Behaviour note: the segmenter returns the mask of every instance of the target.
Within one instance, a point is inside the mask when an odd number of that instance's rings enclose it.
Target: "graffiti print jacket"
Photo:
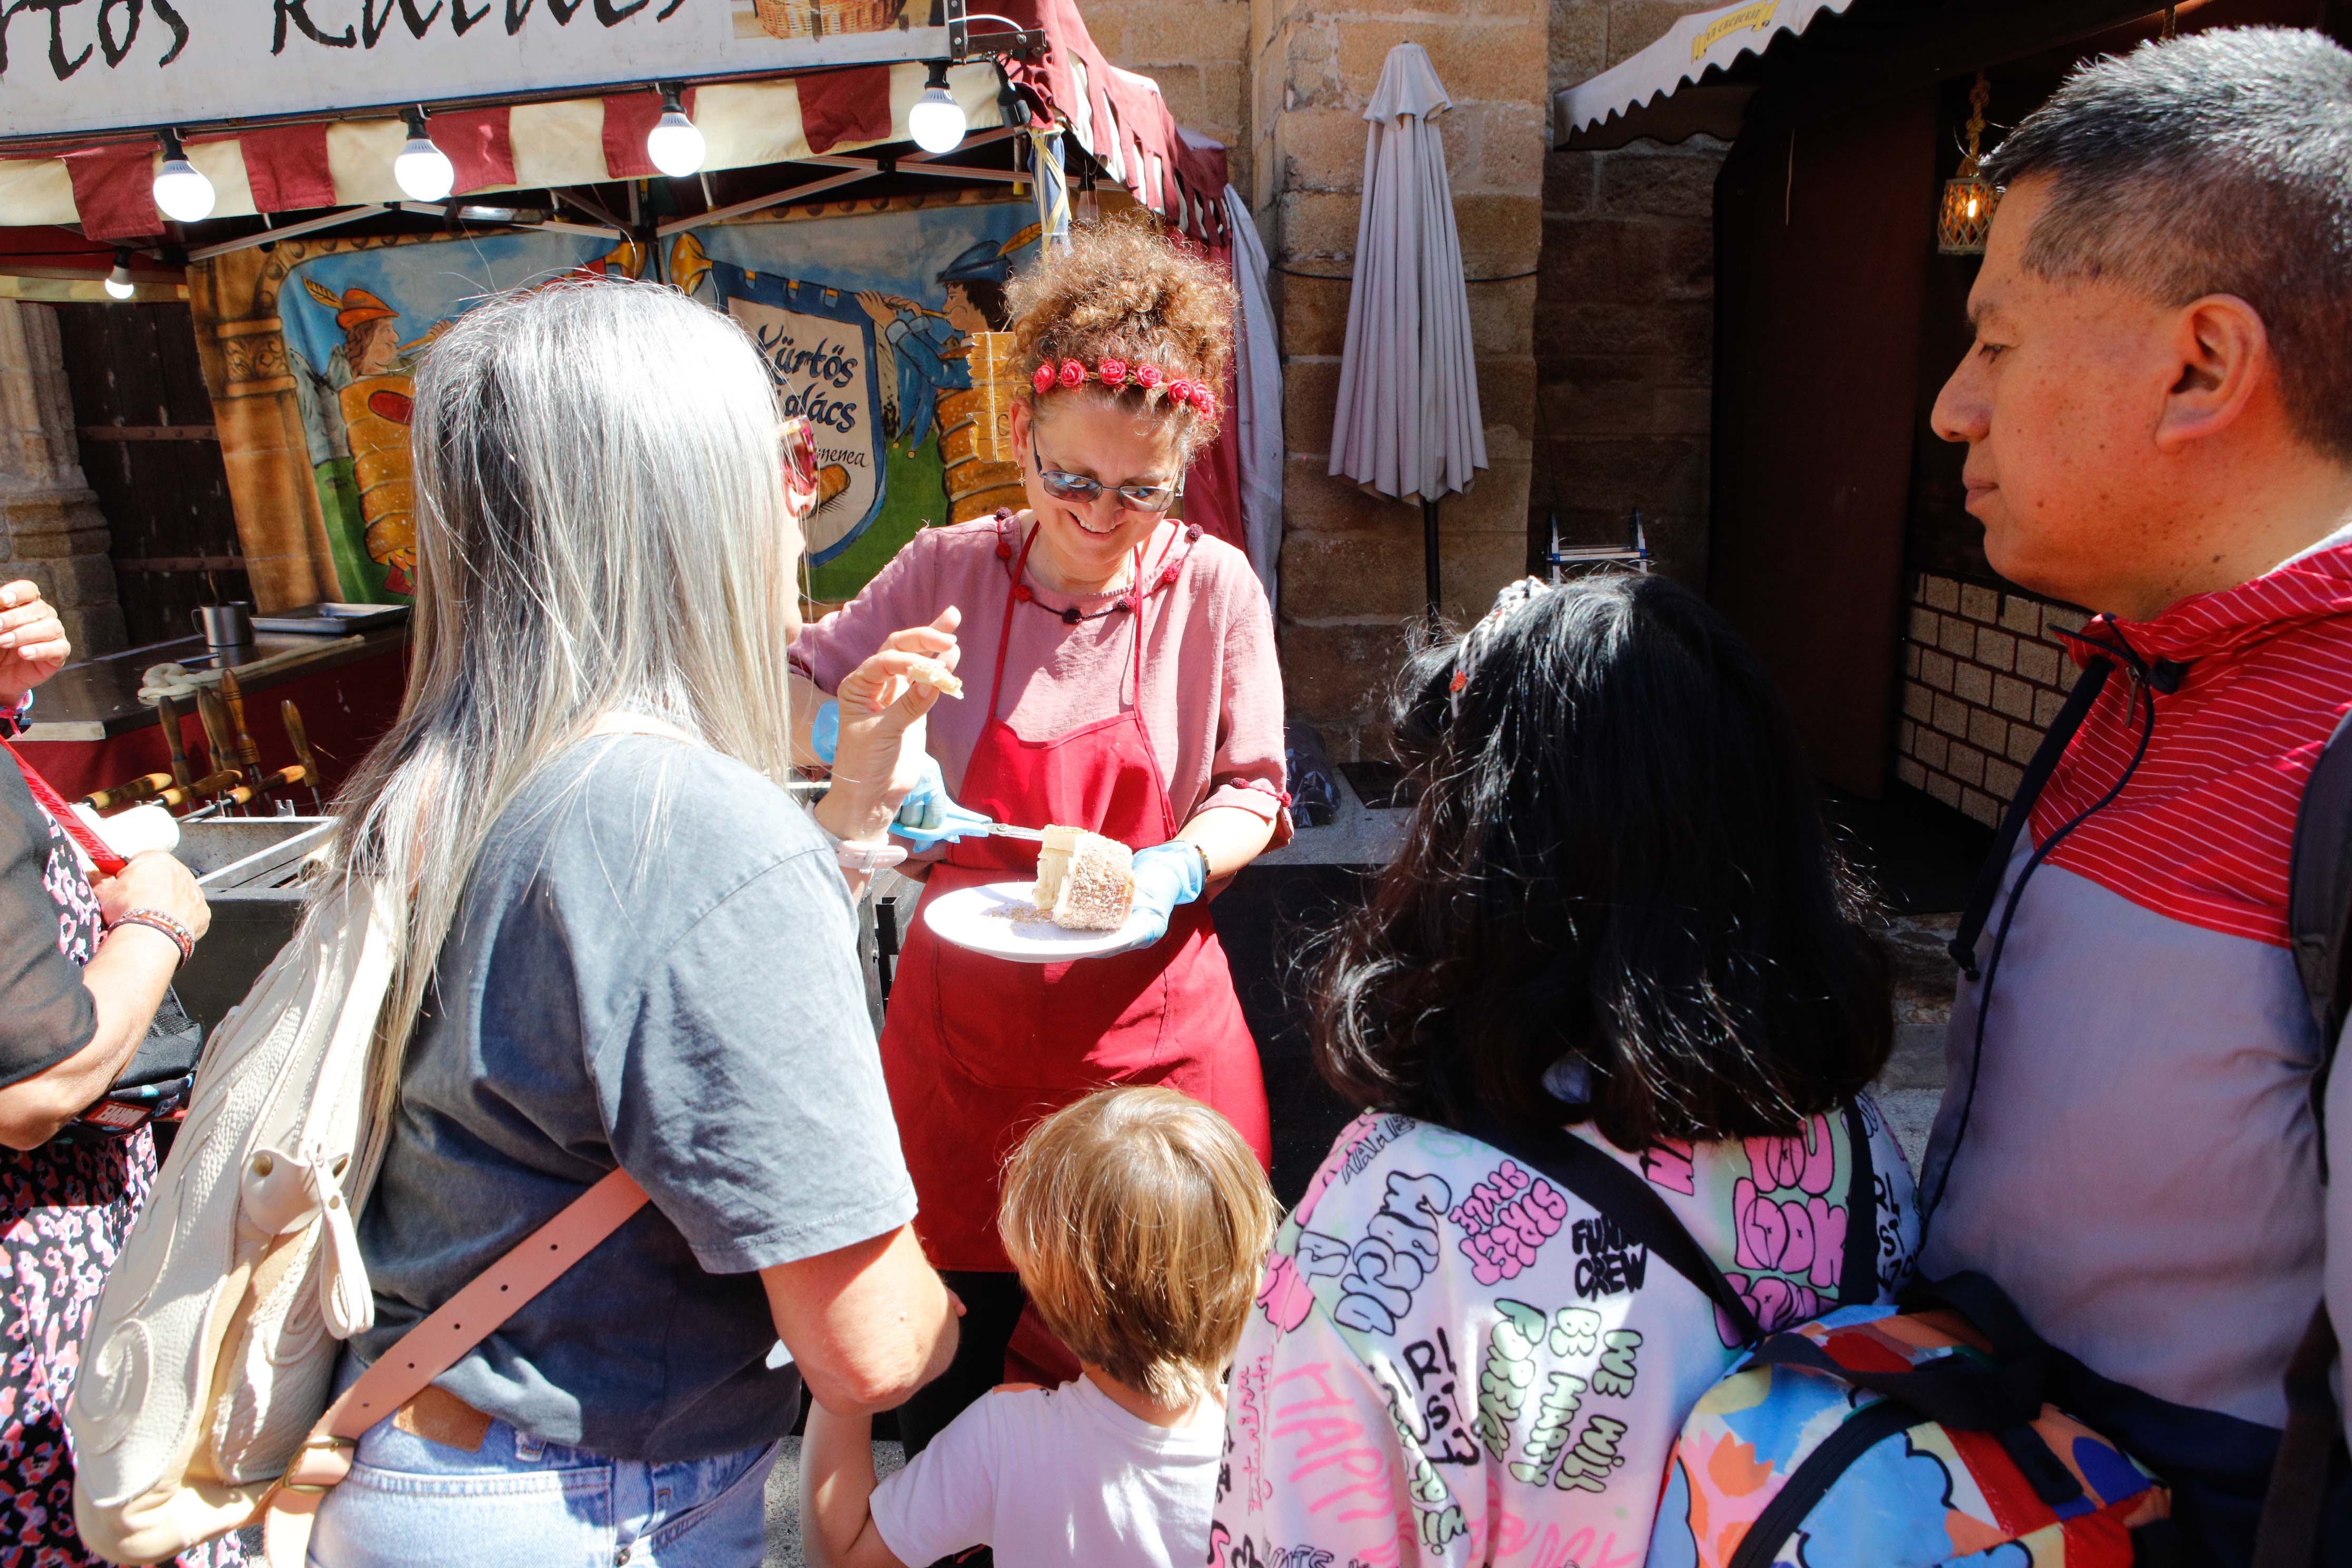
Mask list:
[[[1481,1142],[1403,1116],[1371,1114],[1345,1130],[1278,1236],[1234,1368],[1210,1555],[1219,1568],[1380,1568],[1398,1563],[1632,1568],[1646,1552],[1670,1449],[1692,1406],[1738,1357],[1708,1299],[1585,1204]],[[1909,1169],[1873,1104],[1864,1100],[1878,1220],[1871,1235],[1852,1234],[1843,1201],[1854,1165],[1843,1117],[1816,1118],[1803,1135],[1622,1152],[1588,1127],[1577,1133],[1646,1177],[1771,1330],[1811,1319],[1831,1307],[1849,1247],[1872,1248],[1884,1300],[1907,1279],[1917,1240]]]
[[[2286,1415],[2281,1373],[2322,1292],[2323,1197],[2308,1094],[2321,1044],[2286,941],[2289,858],[2297,808],[2313,764],[2352,699],[2352,538],[2344,536],[2237,588],[2191,597],[2143,624],[2095,618],[2072,643],[2078,663],[2106,656],[2118,663],[2035,807],[1978,952],[1992,984],[1963,984],[1948,1039],[1948,1084],[1920,1186],[1931,1205],[1924,1264],[1928,1275],[1981,1269],[2007,1289],[2039,1332],[2105,1379],[2186,1411],[2147,1407],[2147,1437],[2126,1425],[2126,1439],[2162,1449],[2161,1431],[2183,1432],[2200,1462],[2221,1458],[2238,1424],[2279,1428]],[[1997,925],[2033,851],[2079,816],[2019,894],[2005,941]],[[2341,1162],[2347,1121],[2330,1121]]]

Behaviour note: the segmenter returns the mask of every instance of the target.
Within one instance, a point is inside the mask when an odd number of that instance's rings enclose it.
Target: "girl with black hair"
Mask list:
[[[1214,1562],[1399,1560],[1446,1564],[1506,1561],[1639,1563],[1647,1550],[1669,1449],[1695,1402],[1733,1365],[1742,1334],[1700,1289],[1652,1252],[1625,1212],[1604,1212],[1464,1128],[1527,1148],[1566,1131],[1643,1180],[1768,1332],[1900,1288],[1918,1246],[1909,1170],[1863,1089],[1885,1063],[1892,1031],[1888,969],[1823,828],[1800,742],[1761,665],[1699,597],[1663,579],[1618,574],[1560,586],[1515,584],[1471,634],[1412,657],[1394,711],[1398,750],[1423,788],[1403,849],[1362,910],[1328,939],[1314,973],[1318,1065],[1366,1114],[1345,1131],[1278,1237],[1234,1367]],[[1738,1466],[1706,1468],[1725,1494],[1692,1500],[1721,1526],[1740,1517]]]

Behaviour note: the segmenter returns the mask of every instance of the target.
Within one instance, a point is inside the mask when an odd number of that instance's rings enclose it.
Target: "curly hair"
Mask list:
[[[1122,399],[1156,408],[1177,423],[1178,449],[1187,460],[1217,432],[1217,415],[1164,396],[1164,384],[1180,380],[1200,383],[1220,396],[1233,359],[1234,290],[1217,268],[1181,249],[1148,225],[1121,223],[1077,226],[1066,249],[1051,248],[1012,280],[1006,299],[1024,375],[1072,360],[1091,369],[1107,359],[1160,367],[1163,387],[1146,389],[1131,381],[1114,391],[1090,380],[1082,390],[1088,396]]]
[[[1664,579],[1627,574],[1588,579],[1538,594],[1466,639],[1427,646],[1408,662],[1395,705],[1396,751],[1423,786],[1404,846],[1369,903],[1325,942],[1314,976],[1315,1056],[1325,1078],[1351,1102],[1456,1126],[1473,1104],[1516,1126],[1589,1118],[1619,1148],[1789,1133],[1859,1093],[1886,1062],[1892,1037],[1889,960],[1863,927],[1864,900],[1825,833],[1801,742],[1763,667],[1727,622],[1695,595]],[[1547,1073],[1572,1053],[1586,1076],[1580,1112],[1548,1089]]]

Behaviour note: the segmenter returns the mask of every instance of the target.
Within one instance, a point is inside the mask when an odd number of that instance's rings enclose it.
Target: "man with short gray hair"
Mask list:
[[[1993,570],[2029,590],[2098,612],[2070,644],[2095,695],[2034,803],[1973,951],[1947,1045],[1951,1079],[1921,1182],[1929,1275],[1978,1268],[2006,1288],[2039,1331],[2081,1365],[2064,1402],[2165,1474],[2200,1562],[2245,1563],[2286,1410],[2282,1376],[2327,1282],[2339,1322],[2352,1322],[2352,1212],[2329,1214],[2310,1094],[2323,1051],[2287,943],[2288,848],[2311,764],[2352,702],[2352,54],[2314,32],[2242,28],[2187,36],[2083,67],[1988,162],[2005,192],[1969,306],[1977,340],[1937,400],[1936,429],[1969,447],[1964,479]],[[2327,1125],[2335,1170],[2352,1170],[2352,1071],[2336,1074]],[[2336,1486],[2325,1537],[2338,1558],[2352,1542],[2352,1487]]]

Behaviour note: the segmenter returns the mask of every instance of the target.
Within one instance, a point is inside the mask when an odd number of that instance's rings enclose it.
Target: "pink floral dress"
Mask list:
[[[1736,1361],[1735,1337],[1707,1297],[1590,1206],[1482,1142],[1406,1116],[1368,1113],[1343,1131],[1269,1254],[1262,1290],[1234,1362],[1210,1557],[1219,1568],[1506,1563],[1534,1568],[1638,1568],[1648,1548],[1669,1452],[1694,1404]],[[1907,1282],[1919,1241],[1909,1170],[1875,1108],[1865,1098],[1852,1116],[1816,1117],[1801,1135],[1622,1152],[1586,1126],[1576,1132],[1644,1177],[1723,1268],[1767,1331],[1811,1319],[1836,1305],[1840,1285],[1874,1280],[1881,1300]],[[1873,1215],[1853,1221],[1857,1126],[1866,1141]],[[1846,1258],[1867,1248],[1850,1280]]]
[[[63,1419],[102,1284],[132,1220],[148,1200],[158,1163],[152,1133],[143,1128],[128,1137],[51,1142],[29,1152],[0,1148],[0,1568],[102,1568],[79,1542],[72,1513],[73,1463]],[[70,1055],[87,1042],[96,1021],[78,972],[96,952],[102,929],[99,903],[67,839],[34,801],[15,767],[0,757],[0,1084],[19,1082]],[[233,1535],[178,1560],[190,1568],[246,1561]]]

